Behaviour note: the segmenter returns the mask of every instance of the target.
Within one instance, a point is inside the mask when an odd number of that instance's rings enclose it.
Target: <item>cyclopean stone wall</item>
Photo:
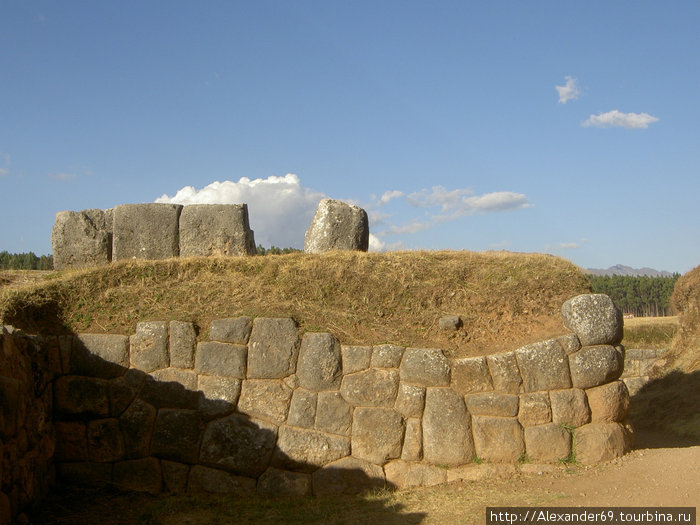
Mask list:
[[[508,353],[449,360],[440,349],[406,348],[397,345],[343,346],[331,333],[301,332],[292,318],[240,318],[214,320],[199,340],[194,325],[184,322],[141,322],[133,335],[80,334],[43,339],[51,348],[46,366],[57,371],[43,391],[53,392],[53,423],[46,435],[55,436],[54,464],[59,481],[91,485],[113,484],[119,488],[146,491],[300,494],[351,493],[378,486],[406,487],[481,477],[486,469],[526,462],[539,464],[566,461],[591,464],[620,456],[630,448],[630,432],[624,422],[629,403],[628,389],[621,380],[624,350],[619,344],[621,318],[606,296],[588,295],[568,300],[562,311],[571,334],[528,345]],[[3,469],[14,471],[17,458],[4,456]]]

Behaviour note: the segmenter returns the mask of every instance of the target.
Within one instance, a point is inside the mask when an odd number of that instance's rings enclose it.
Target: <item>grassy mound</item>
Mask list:
[[[475,355],[514,349],[523,344],[564,333],[559,311],[564,300],[590,290],[587,279],[578,267],[562,259],[547,255],[494,252],[443,251],[374,253],[341,252],[313,255],[300,253],[239,258],[185,258],[155,261],[127,261],[87,270],[55,272],[45,276],[39,284],[4,288],[0,296],[1,321],[32,332],[57,332],[132,333],[138,320],[188,320],[205,330],[211,319],[240,316],[294,317],[304,330],[333,332],[343,344],[369,344],[392,343],[409,346],[442,348],[456,356]],[[460,331],[450,333],[439,330],[438,319],[447,314],[461,315],[464,325]]]
[[[700,265],[681,277],[676,283],[671,299],[671,303],[679,318],[679,329],[672,343],[671,349],[667,356],[670,367],[687,372],[700,371]]]

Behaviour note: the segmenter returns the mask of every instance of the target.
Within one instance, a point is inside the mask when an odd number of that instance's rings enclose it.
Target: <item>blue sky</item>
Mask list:
[[[4,0],[0,12],[0,250],[51,253],[50,232],[56,212],[162,200],[185,202],[247,202],[258,244],[300,247],[319,198],[330,197],[355,203],[368,210],[374,249],[464,249],[554,253],[585,267],[607,267],[617,263],[683,273],[700,264],[700,30],[699,1],[475,2],[356,1],[99,2]]]

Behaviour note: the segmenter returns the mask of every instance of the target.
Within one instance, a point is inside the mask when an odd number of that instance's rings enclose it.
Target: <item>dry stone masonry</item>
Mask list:
[[[440,349],[406,348],[394,345],[346,346],[329,333],[301,332],[293,319],[242,317],[212,321],[206,338],[197,341],[195,326],[186,322],[139,322],[133,335],[82,334],[38,337],[3,329],[0,375],[0,436],[2,443],[0,517],[4,520],[44,494],[55,473],[62,482],[94,486],[111,484],[122,489],[152,492],[278,493],[297,495],[358,492],[372,487],[429,485],[461,479],[478,479],[499,465],[514,467],[525,460],[537,464],[574,461],[586,465],[619,457],[630,448],[630,430],[624,421],[629,407],[629,391],[622,380],[624,350],[620,345],[621,319],[607,296],[587,295],[569,300],[562,309],[565,321],[575,332],[501,354],[449,360]]]

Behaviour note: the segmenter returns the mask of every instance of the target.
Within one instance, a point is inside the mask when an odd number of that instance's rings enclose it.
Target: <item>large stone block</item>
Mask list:
[[[186,464],[164,460],[160,460],[162,472],[163,490],[170,493],[181,494],[185,492],[187,488],[187,479],[189,474],[190,466]]]
[[[118,462],[114,464],[113,478],[113,484],[121,490],[141,492],[146,492],[152,494],[159,494],[162,488],[162,476],[160,463],[155,457],[145,458]]]
[[[574,387],[581,388],[588,388],[600,385],[617,379],[622,373],[624,363],[624,359],[621,351],[618,351],[615,347],[607,345],[585,347],[569,356],[569,364],[571,371],[571,376]]]
[[[406,418],[413,418],[411,417],[421,418],[423,413],[425,402],[425,387],[403,383],[400,384],[394,408]]]
[[[151,372],[150,376],[160,383],[176,383],[180,385],[185,389],[193,391],[197,390],[197,374],[192,370],[170,367]]]
[[[404,347],[388,344],[383,345],[378,345],[374,346],[371,361],[371,366],[375,368],[399,368],[404,351]]]
[[[450,388],[427,388],[423,418],[423,456],[426,461],[438,465],[458,465],[471,461],[474,453],[470,421],[463,398]]]
[[[305,241],[304,252],[309,253],[321,253],[333,250],[344,250],[367,251],[369,246],[369,229],[367,213],[362,208],[331,199],[323,199],[320,203],[310,226],[305,235]]]
[[[533,392],[535,393],[520,394],[519,405],[518,419],[523,427],[542,425],[552,421],[552,414],[549,395],[548,392]]]
[[[79,376],[64,376],[57,379],[54,384],[54,405],[58,417],[73,418],[79,417],[86,418],[106,417],[110,414],[108,381],[102,379]]]
[[[317,400],[316,417],[315,428],[320,431],[347,436],[350,436],[353,418],[353,408],[343,398],[339,392],[319,392]]]
[[[56,463],[57,479],[70,485],[75,485],[85,487],[101,487],[106,485],[111,482],[112,474],[112,463],[83,462]]]
[[[147,204],[129,204],[116,206],[113,210],[113,245],[112,260],[133,259],[163,259],[179,256],[179,217],[183,206],[174,204],[154,203]]]
[[[590,422],[590,412],[584,391],[576,388],[572,389],[560,390],[554,390],[550,392],[550,398],[552,414],[552,422],[558,424],[566,424],[574,427],[578,427]]]
[[[298,388],[293,391],[287,421],[289,425],[305,428],[314,428],[316,419],[317,397],[317,393],[306,390],[302,388]]]
[[[168,331],[168,323],[157,321],[137,322],[136,333],[130,337],[130,353],[131,367],[148,373],[160,369],[167,368],[170,364],[170,359],[168,349],[169,338]]]
[[[341,345],[343,374],[350,374],[364,370],[366,370],[370,366],[373,350],[371,346],[351,346]]]
[[[258,478],[257,489],[259,493],[269,496],[310,496],[312,491],[312,483],[310,474],[288,471],[270,467]]]
[[[298,359],[296,373],[300,386],[312,391],[331,390],[337,390],[340,386],[342,374],[342,359],[339,343],[331,333],[306,333],[303,337]]]
[[[87,432],[85,423],[81,422],[70,422],[56,421],[54,424],[56,440],[56,448],[54,457],[56,461],[88,461],[87,442]]]
[[[401,459],[408,461],[420,461],[422,456],[422,427],[421,420],[417,418],[406,419],[406,427],[401,455]]]
[[[157,415],[151,442],[151,454],[157,457],[190,464],[197,463],[199,452],[200,438],[202,431],[202,422],[197,412],[193,410],[167,409],[160,409]]]
[[[452,361],[451,380],[451,386],[458,393],[463,395],[478,392],[484,392],[493,390],[493,385],[486,359],[484,356],[479,357],[455,359]]]
[[[352,456],[358,458],[363,459],[382,466],[388,459],[400,458],[404,429],[403,417],[392,409],[376,407],[361,407],[355,409],[352,430]]]
[[[248,344],[253,324],[253,320],[249,317],[243,316],[242,317],[221,319],[213,320],[210,324],[209,335],[211,340],[223,342],[227,342],[242,345]],[[265,324],[265,320],[259,318],[258,323]],[[269,337],[268,333],[264,333],[261,338]]]
[[[313,482],[313,491],[315,496],[322,496],[334,494],[357,494],[384,487],[385,481],[383,469],[379,466],[355,457],[346,457],[330,463],[314,472],[312,476]]]
[[[228,414],[233,411],[238,401],[240,395],[242,382],[240,379],[216,376],[199,375],[197,388],[204,394],[200,397],[198,408],[203,417],[208,418],[220,417]]]
[[[245,414],[267,421],[278,426],[286,420],[292,394],[292,390],[280,380],[262,379],[249,379],[242,382],[242,387],[239,401],[238,402],[238,411]]]
[[[181,212],[179,220],[179,241],[180,255],[184,257],[191,256],[229,256],[252,255],[256,253],[254,235],[249,225],[248,209],[246,204],[197,204],[184,206]]]
[[[564,324],[567,328],[576,334],[583,346],[608,345],[617,345],[623,338],[623,320],[621,311],[617,309],[610,297],[603,294],[583,294],[570,299],[563,304],[561,312]]]
[[[629,441],[625,427],[619,423],[591,423],[575,430],[574,435],[574,448],[576,461],[584,465],[590,465],[604,461],[607,461],[623,455],[629,450]]]
[[[630,403],[629,392],[624,382],[620,381],[615,381],[610,383],[586,390],[586,394],[591,412],[591,418],[592,422],[622,422],[625,418],[629,409]]]
[[[472,421],[472,427],[476,454],[480,459],[488,461],[513,463],[521,458],[525,450],[523,438],[523,430],[516,418],[509,418],[482,416],[473,416]]]
[[[422,463],[417,463],[400,460],[392,461],[385,465],[384,469],[386,477],[386,481],[388,485],[397,489],[402,490],[407,488],[424,486],[425,487],[438,485],[446,482],[448,470],[439,466]]]
[[[256,318],[253,323],[249,341],[248,364],[248,369],[247,373],[249,378],[281,378],[293,374],[296,368],[296,363],[299,351],[299,338],[297,324],[291,318]]]
[[[417,384],[423,386],[449,386],[450,382],[450,367],[449,362],[443,353],[441,349],[429,349],[407,348],[404,353],[400,366],[400,377],[403,382]]]
[[[522,380],[515,355],[513,352],[490,355],[486,357],[493,385],[493,389],[497,391],[511,393],[517,393],[521,391]]]
[[[195,371],[199,374],[203,374],[216,375],[244,379],[246,371],[246,364],[248,348],[244,346],[227,343],[213,342],[198,342],[195,358]]]
[[[129,338],[123,335],[109,334],[79,334],[73,336],[70,357],[70,373],[80,375],[107,378],[112,378],[120,376],[129,368]]]
[[[89,209],[78,212],[70,211],[58,212],[52,229],[51,238],[54,270],[69,268],[95,266],[110,263],[112,255],[112,210]]]
[[[256,489],[256,480],[248,477],[234,475],[224,471],[199,465],[196,465],[191,468],[188,485],[188,492],[195,493],[207,493],[225,495],[245,496],[254,494]]]
[[[151,439],[157,412],[153,406],[137,398],[119,418],[119,424],[124,436],[125,458],[141,458],[149,455]]]
[[[516,360],[523,380],[523,388],[525,392],[567,388],[571,387],[571,380],[569,372],[569,363],[563,350],[556,340],[551,340],[527,345],[515,351]]]
[[[284,425],[279,430],[279,436],[273,458],[273,466],[305,472],[311,472],[333,461],[350,455],[351,449],[350,439],[343,436],[328,434],[314,430],[297,428]]]
[[[527,454],[530,460],[534,462],[556,463],[561,460],[569,457],[571,450],[571,436],[569,432],[559,424],[551,423],[547,424],[524,428],[525,445]]]
[[[508,417],[515,417],[518,413],[519,399],[517,395],[509,394],[503,394],[492,392],[487,393],[483,393],[467,395],[465,399],[467,408],[470,414],[475,415],[482,415]]]
[[[340,391],[346,401],[355,406],[374,406],[393,407],[396,400],[399,384],[399,372],[395,369],[378,369],[372,368],[367,370],[348,375],[343,376]]]
[[[112,462],[124,459],[124,444],[123,437],[120,431],[118,419],[109,418],[90,421],[87,426],[87,442],[89,459],[94,462]]]
[[[197,335],[194,324],[189,322],[171,321],[169,324],[169,343],[170,365],[173,367],[194,369],[194,355]]]

